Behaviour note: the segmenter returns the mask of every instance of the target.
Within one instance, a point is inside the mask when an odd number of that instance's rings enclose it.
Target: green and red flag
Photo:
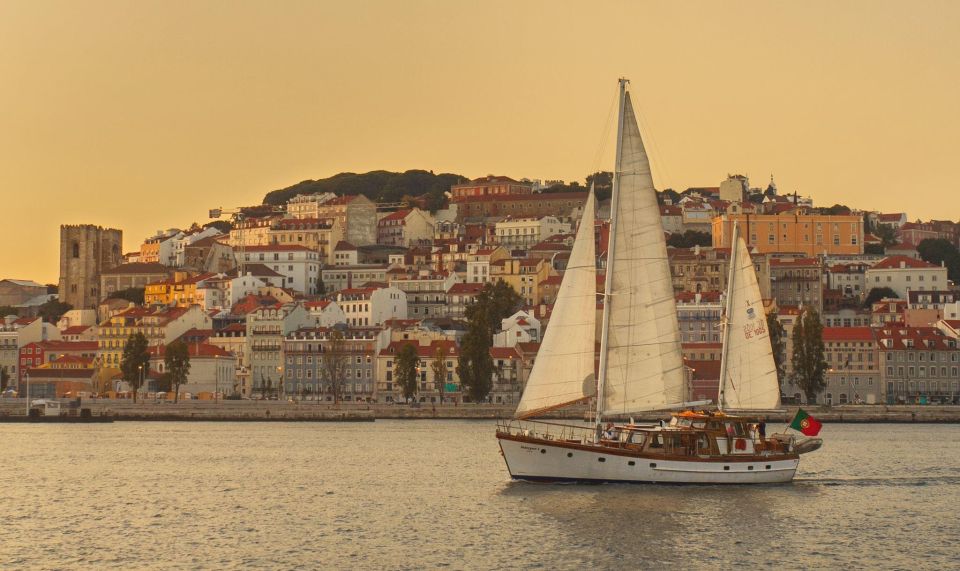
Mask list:
[[[807,436],[816,436],[822,428],[822,423],[817,420],[802,409],[798,409],[797,414],[789,426]]]

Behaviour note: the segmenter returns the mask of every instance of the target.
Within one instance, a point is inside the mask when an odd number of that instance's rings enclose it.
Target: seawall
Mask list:
[[[81,407],[90,408],[93,415],[111,415],[118,421],[228,421],[273,422],[372,421],[376,419],[468,419],[485,420],[508,419],[513,416],[515,405],[484,405],[468,404],[435,406],[430,404],[408,405],[343,403],[339,405],[277,401],[188,401],[175,404],[151,401],[134,403],[128,400],[100,400],[83,400]],[[845,405],[830,407],[803,407],[809,414],[826,423],[960,423],[960,406],[908,405]],[[566,421],[583,421],[587,416],[587,409],[582,406],[554,412],[545,418]],[[24,415],[24,401],[20,399],[1,399],[0,404],[0,416]],[[774,412],[757,415],[769,422],[790,422],[798,407],[790,406],[783,412]],[[669,418],[669,414],[647,414],[632,415],[635,422],[655,422],[660,419]],[[627,421],[627,417],[614,417],[613,419]]]

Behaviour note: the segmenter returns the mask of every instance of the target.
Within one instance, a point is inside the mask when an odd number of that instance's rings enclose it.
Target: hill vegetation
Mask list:
[[[452,185],[467,181],[467,177],[449,173],[435,174],[431,171],[411,170],[401,173],[379,170],[360,174],[345,172],[324,179],[303,181],[292,186],[270,192],[264,197],[264,205],[281,205],[298,194],[312,194],[330,192],[340,195],[362,195],[375,202],[388,203],[402,202],[407,197],[420,197],[426,195],[426,203],[428,208],[433,211],[442,206],[445,200],[444,193],[448,191]]]

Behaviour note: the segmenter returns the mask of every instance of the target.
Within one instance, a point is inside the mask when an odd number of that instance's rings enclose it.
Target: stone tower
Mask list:
[[[60,225],[60,264],[59,297],[60,301],[70,304],[76,309],[95,309],[100,299],[100,277],[102,272],[120,264],[122,255],[122,231],[118,229],[108,229],[92,225]]]

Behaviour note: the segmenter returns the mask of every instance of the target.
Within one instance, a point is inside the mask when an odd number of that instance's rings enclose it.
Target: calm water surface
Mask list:
[[[691,568],[958,568],[960,560],[960,427],[948,425],[826,425],[824,449],[804,457],[794,484],[750,487],[615,485],[550,485],[510,482],[499,453],[492,422],[382,421],[361,424],[127,423],[97,426],[0,425],[0,569],[315,569],[436,569],[646,569],[678,564]]]

